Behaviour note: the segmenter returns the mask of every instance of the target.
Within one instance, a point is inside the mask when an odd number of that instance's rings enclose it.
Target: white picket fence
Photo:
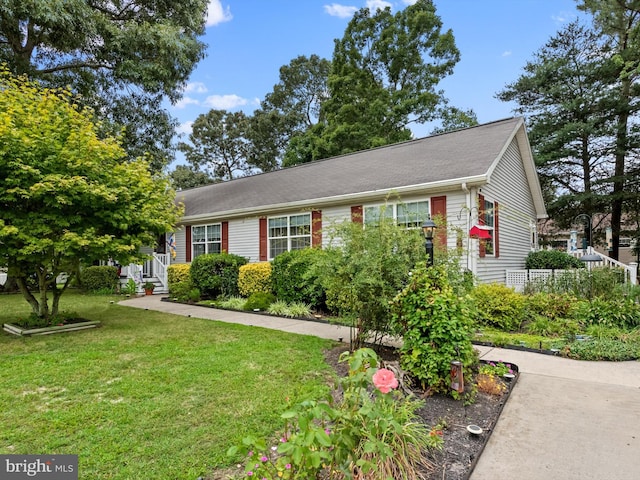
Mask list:
[[[577,275],[579,270],[563,270],[538,269],[534,270],[506,270],[506,285],[513,288],[517,291],[523,291],[525,286],[530,282],[545,281],[550,278],[559,278],[565,275],[573,273]],[[624,277],[625,283],[638,284],[638,280],[637,275],[638,267],[637,263],[633,262],[627,265],[595,251],[590,247],[586,252],[582,251],[572,252],[572,255],[579,258],[587,254],[597,254],[601,259],[601,261],[591,261],[586,265],[590,269],[600,267],[618,268],[624,271]]]

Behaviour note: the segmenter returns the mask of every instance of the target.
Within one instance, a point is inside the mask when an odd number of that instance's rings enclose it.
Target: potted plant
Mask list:
[[[148,281],[144,283],[143,287],[146,295],[152,295],[155,288],[155,285],[151,282]]]

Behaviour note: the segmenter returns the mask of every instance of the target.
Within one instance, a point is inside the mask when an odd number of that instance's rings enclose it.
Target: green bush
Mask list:
[[[589,302],[585,301],[579,302],[575,314],[576,319],[586,325],[601,325],[623,329],[630,330],[636,327],[640,326],[640,305],[630,298],[619,297],[608,300],[601,298],[595,298]]]
[[[171,297],[176,299],[181,302],[197,302],[200,298],[200,292],[198,288],[196,288],[190,280],[184,280],[186,281],[177,282],[170,285],[169,293]]]
[[[537,316],[542,316],[552,320],[560,318],[572,318],[575,305],[578,299],[571,295],[564,293],[544,293],[540,292],[529,295],[525,295],[525,313],[528,318],[534,318]]]
[[[447,279],[446,269],[442,265],[429,268],[420,267],[413,272],[410,282],[395,298],[392,303],[391,316],[392,333],[403,337],[403,342],[400,352],[401,367],[424,385],[436,391],[448,391],[450,379],[450,363],[455,360],[460,361],[466,369],[472,366],[477,360],[471,341],[473,322],[472,302],[470,297],[457,297]]]
[[[247,263],[247,259],[243,257],[236,255],[224,253],[218,254],[203,254],[195,258],[191,264],[190,271],[191,280],[194,286],[199,289],[202,295],[211,298],[217,298],[220,294],[228,297],[238,295],[238,287],[237,289],[239,267]]]
[[[585,264],[577,258],[567,253],[556,250],[540,250],[536,251],[530,252],[526,259],[526,269],[560,269],[583,268]]]
[[[256,292],[249,297],[246,302],[244,306],[244,310],[251,311],[257,310],[264,311],[268,311],[270,305],[276,301],[276,297],[270,293],[260,292]]]
[[[172,264],[167,268],[167,272],[169,288],[170,289],[172,284],[173,284],[190,280],[190,264]]]
[[[444,427],[440,424],[431,428],[421,421],[417,413],[425,403],[414,396],[403,396],[396,389],[398,384],[394,374],[388,370],[380,376],[384,369],[378,369],[379,362],[374,350],[362,349],[341,355],[340,360],[349,363],[349,373],[340,379],[340,388],[343,393],[339,402],[321,402],[306,400],[281,415],[286,420],[285,437],[278,447],[271,447],[275,454],[269,450],[267,441],[253,437],[244,438],[241,445],[230,448],[227,454],[235,458],[240,454],[246,463],[245,478],[279,479],[355,478],[366,479],[412,479],[423,478],[421,472],[430,467],[429,456],[436,450],[443,450],[443,440],[435,431]]]
[[[241,296],[246,297],[250,297],[253,293],[260,292],[271,293],[271,263],[267,262],[260,262],[258,263],[251,263],[243,265],[239,268],[238,285],[238,289]]]
[[[325,301],[325,293],[317,277],[311,268],[322,253],[319,249],[310,248],[281,253],[272,262],[272,271],[271,275],[272,289],[277,298],[286,302],[302,302],[308,304],[313,308],[320,309],[324,307]]]
[[[523,295],[516,292],[513,289],[501,284],[494,283],[492,284],[482,284],[474,288],[471,295],[475,302],[478,323],[482,325],[495,327],[509,332],[513,332],[519,330],[524,319],[525,309],[525,299]]]
[[[82,270],[82,283],[85,289],[90,292],[106,292],[113,293],[117,291],[119,280],[118,269],[114,266],[91,266]]]

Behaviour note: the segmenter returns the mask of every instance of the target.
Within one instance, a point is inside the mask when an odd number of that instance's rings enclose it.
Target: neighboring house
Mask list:
[[[408,227],[419,227],[428,216],[447,219],[448,231],[439,230],[439,241],[449,248],[463,248],[463,266],[475,273],[481,282],[505,282],[505,270],[524,268],[525,257],[537,244],[536,221],[547,216],[523,120],[519,118],[511,118],[464,129],[314,162],[280,170],[178,192],[176,200],[185,204],[185,212],[175,238],[177,257],[172,263],[187,263],[202,253],[226,252],[247,257],[251,262],[266,261],[287,250],[326,245],[329,240],[326,227],[337,221],[369,222],[380,213],[379,207],[387,203],[387,212]],[[484,240],[469,237],[468,233],[475,226],[479,226]]]

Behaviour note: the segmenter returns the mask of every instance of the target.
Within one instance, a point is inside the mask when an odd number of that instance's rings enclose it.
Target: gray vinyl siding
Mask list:
[[[326,248],[330,243],[332,235],[332,230],[339,224],[345,221],[351,221],[351,205],[344,205],[346,206],[328,207],[322,210],[322,247]]]
[[[229,221],[228,239],[229,253],[242,256],[248,259],[249,262],[259,262],[259,219],[256,217],[248,218]]]
[[[462,228],[464,235],[468,234],[469,228],[467,224],[468,212],[466,208],[466,196],[464,192],[460,191],[455,193],[450,193],[446,195],[447,226],[448,230],[447,242],[447,246],[450,250],[456,248],[456,228]]]
[[[176,258],[171,260],[171,263],[186,263],[186,250],[188,247],[186,244],[186,229],[187,228],[183,227],[176,230],[175,234],[176,250]]]
[[[498,203],[499,219],[499,258],[488,256],[478,259],[477,277],[481,283],[506,282],[506,269],[519,269],[524,268],[526,257],[531,250],[531,224],[535,225],[536,214],[532,197],[517,142],[514,138],[495,169],[488,184],[482,188],[480,193],[488,200]]]

